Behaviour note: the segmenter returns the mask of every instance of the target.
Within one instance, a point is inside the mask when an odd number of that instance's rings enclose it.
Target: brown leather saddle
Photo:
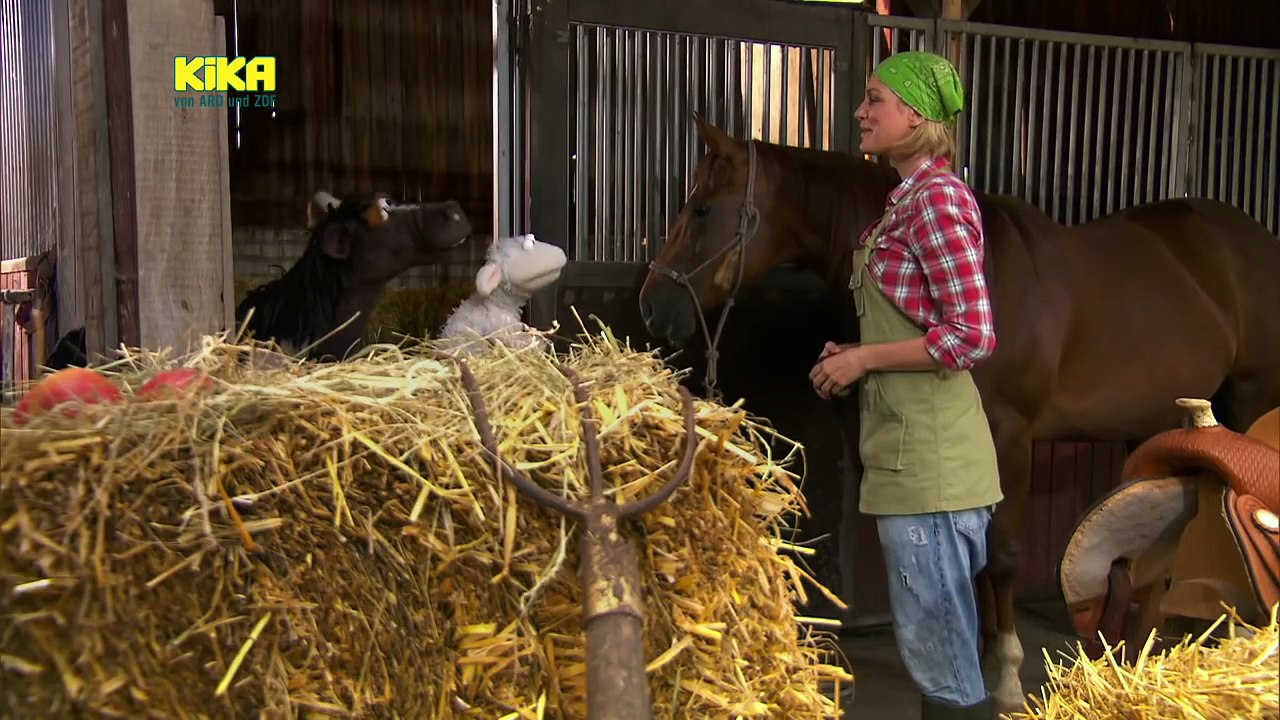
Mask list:
[[[1131,637],[1132,630],[1162,629],[1166,616],[1215,620],[1230,606],[1246,623],[1265,623],[1280,594],[1280,407],[1258,420],[1245,435],[1218,425],[1206,400],[1178,399],[1178,404],[1190,411],[1186,427],[1163,432],[1139,446],[1126,460],[1119,485],[1096,502],[1078,521],[1059,565],[1059,579],[1076,632],[1096,643],[1099,634],[1111,644]]]

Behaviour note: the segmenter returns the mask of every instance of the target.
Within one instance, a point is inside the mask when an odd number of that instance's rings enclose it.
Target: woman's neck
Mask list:
[[[890,163],[897,171],[901,179],[904,180],[911,176],[920,166],[930,159],[929,155],[921,153],[919,154],[905,158],[891,158]]]

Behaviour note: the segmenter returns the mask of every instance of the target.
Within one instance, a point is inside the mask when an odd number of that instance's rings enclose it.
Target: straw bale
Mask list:
[[[126,389],[125,404],[88,407],[75,419],[48,414],[18,429],[8,408],[0,417],[0,715],[54,717],[283,717],[582,718],[585,713],[585,654],[574,523],[514,492],[484,458],[456,366],[430,345],[377,346],[348,363],[322,367],[211,336],[200,351],[182,359],[135,351],[102,368]],[[738,407],[699,400],[695,403],[700,441],[690,481],[659,508],[626,527],[640,544],[651,689],[657,718],[833,717],[833,703],[819,693],[820,683],[849,677],[835,665],[831,638],[797,621],[795,602],[821,589],[782,540],[787,523],[804,509],[794,468],[802,448],[774,458],[769,449],[788,443]],[[683,434],[677,379],[656,356],[619,345],[607,331],[583,337],[561,360],[586,380],[600,433],[606,487],[621,501],[644,496],[663,483],[678,462]],[[504,457],[549,489],[579,498],[586,485],[578,412],[570,386],[549,354],[495,348],[468,361],[480,383]],[[203,368],[216,384],[192,399],[143,401],[132,390],[159,369],[180,365]]]
[[[1012,720],[1068,720],[1118,718],[1129,720],[1181,719],[1192,720],[1280,719],[1280,655],[1276,654],[1280,635],[1277,624],[1277,607],[1273,607],[1269,624],[1260,628],[1241,623],[1234,613],[1224,614],[1199,637],[1185,636],[1180,643],[1161,653],[1153,653],[1157,635],[1153,632],[1132,662],[1127,662],[1124,643],[1106,647],[1102,657],[1090,660],[1079,643],[1073,654],[1056,663],[1043,651],[1049,678],[1039,697],[1031,696],[1021,712],[1003,716]],[[1223,627],[1226,637],[1215,637]]]

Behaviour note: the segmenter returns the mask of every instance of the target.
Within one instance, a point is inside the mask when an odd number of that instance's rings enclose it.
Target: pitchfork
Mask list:
[[[486,452],[499,464],[503,476],[531,499],[586,524],[580,540],[580,580],[583,585],[587,675],[587,711],[589,720],[649,720],[652,714],[644,655],[641,583],[636,550],[619,532],[620,520],[646,513],[664,502],[689,476],[697,443],[692,398],[687,388],[679,387],[683,406],[686,437],[682,460],[672,477],[651,497],[619,505],[604,495],[596,422],[579,376],[571,368],[560,366],[560,371],[572,384],[581,413],[591,495],[585,501],[572,502],[533,483],[530,478],[501,459],[477,381],[464,361],[457,361],[472,408],[474,423]]]

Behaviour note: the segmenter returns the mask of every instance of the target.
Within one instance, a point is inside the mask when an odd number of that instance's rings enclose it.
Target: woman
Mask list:
[[[992,507],[1001,499],[994,446],[982,404],[967,368],[991,354],[995,344],[990,301],[983,273],[983,239],[980,212],[971,190],[949,168],[954,152],[951,128],[965,101],[960,81],[950,62],[932,53],[904,52],[889,57],[875,69],[857,112],[862,151],[889,159],[903,180],[889,195],[885,215],[864,232],[855,251],[851,283],[862,343],[841,346],[828,342],[810,376],[817,394],[826,399],[860,382],[860,457],[864,466],[859,510],[875,516],[889,578],[895,634],[902,657],[921,693],[923,718],[990,718],[995,713],[982,676],[978,651],[979,624],[972,579],[986,563],[986,531]]]

